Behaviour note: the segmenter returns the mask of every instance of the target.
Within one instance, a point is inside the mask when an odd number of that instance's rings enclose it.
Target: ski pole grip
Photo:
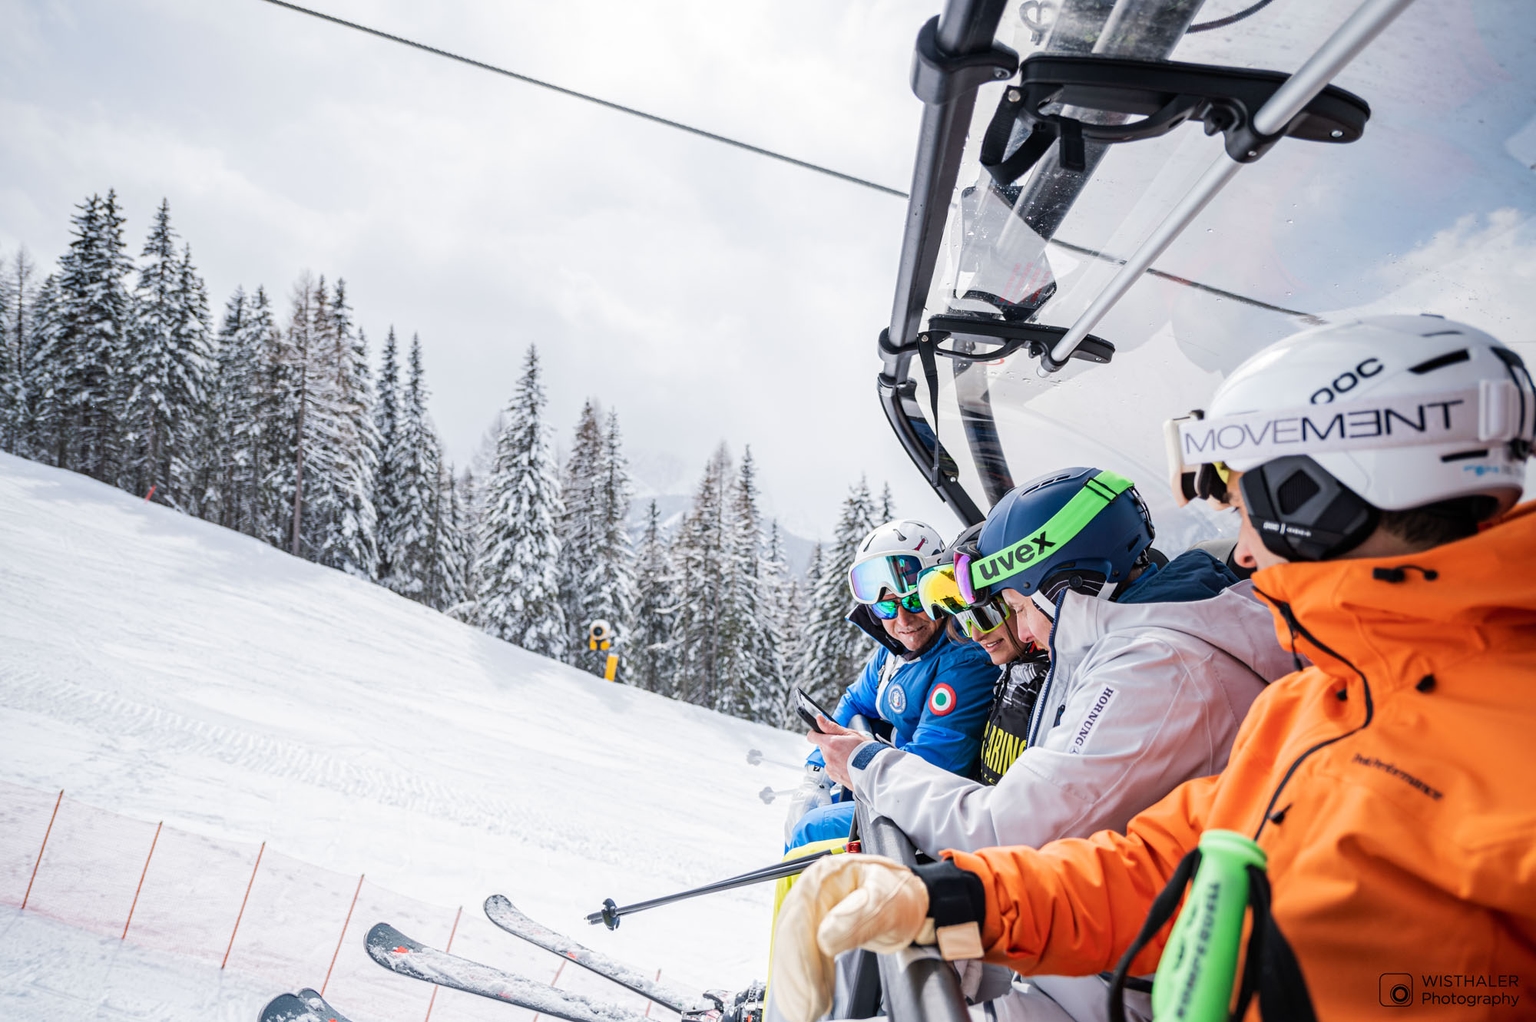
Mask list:
[[[1160,961],[1152,991],[1153,1015],[1158,1018],[1177,1018],[1197,1022],[1225,1022],[1229,1017],[1245,916],[1249,901],[1249,866],[1265,869],[1266,855],[1256,843],[1240,833],[1223,830],[1206,830],[1199,842],[1201,859],[1182,911],[1175,922]]]

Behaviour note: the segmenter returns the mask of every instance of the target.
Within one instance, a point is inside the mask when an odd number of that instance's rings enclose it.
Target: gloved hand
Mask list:
[[[769,1015],[777,1022],[814,1022],[829,1009],[835,982],[834,958],[858,946],[880,953],[892,953],[913,944],[938,943],[941,955],[949,961],[983,956],[979,924],[986,915],[986,896],[980,878],[945,861],[911,869],[883,856],[848,854],[831,856],[814,862],[791,888],[779,911],[774,938],[770,992],[773,1004]]]
[[[785,826],[785,840],[786,846],[790,843],[801,818],[812,809],[831,803],[833,783],[822,766],[814,763],[806,763],[805,776],[800,785],[791,795],[787,810]]]
[[[908,868],[892,860],[873,855],[849,854],[830,856],[813,863],[798,879],[780,907],[774,936],[770,993],[775,1005],[775,1017],[787,1022],[813,1022],[829,1010],[835,981],[833,960],[839,953],[861,946],[887,954],[912,944],[928,920],[928,892],[920,879]]]

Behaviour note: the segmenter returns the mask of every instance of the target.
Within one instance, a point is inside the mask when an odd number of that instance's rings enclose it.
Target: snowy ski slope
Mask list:
[[[783,802],[764,806],[756,792],[794,784],[807,746],[800,736],[742,722],[594,678],[498,641],[383,590],[73,474],[0,454],[0,780],[68,793],[71,798],[213,837],[250,841],[435,904],[477,906],[490,892],[504,892],[529,913],[603,950],[694,987],[740,985],[765,972],[770,889],[746,889],[636,916],[613,934],[581,922],[606,897],[636,901],[771,863],[780,854]],[[0,1018],[251,1018],[270,991],[256,983],[3,909],[0,913]],[[133,990],[133,1012],[119,1012],[103,1000],[106,989]]]

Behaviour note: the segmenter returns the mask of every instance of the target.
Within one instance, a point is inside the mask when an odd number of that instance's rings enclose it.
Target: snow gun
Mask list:
[[[1295,956],[1271,916],[1266,854],[1256,842],[1239,833],[1220,829],[1203,832],[1196,850],[1186,856],[1152,906],[1145,925],[1119,963],[1111,984],[1109,1014],[1110,1022],[1125,1022],[1123,994],[1131,961],[1174,912],[1188,882],[1190,891],[1162,954],[1151,990],[1153,1020],[1181,1019],[1190,1022],[1220,1022],[1243,1017],[1255,992],[1267,1017],[1278,1008],[1277,1018],[1313,1018]],[[1251,908],[1252,923],[1240,991],[1236,987],[1245,920]]]
[[[815,861],[828,855],[859,851],[858,842],[850,841],[846,848],[829,849],[784,861],[728,879],[674,894],[626,906],[617,906],[612,899],[605,899],[602,910],[585,916],[588,924],[604,923],[610,930],[617,929],[622,916],[691,898],[797,875]]]

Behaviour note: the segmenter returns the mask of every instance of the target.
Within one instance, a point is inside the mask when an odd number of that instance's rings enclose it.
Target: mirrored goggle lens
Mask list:
[[[942,613],[952,613],[964,607],[965,603],[961,598],[952,567],[948,565],[937,565],[925,569],[918,579],[917,592],[922,607],[931,619],[939,620]]]
[[[854,564],[849,573],[850,588],[856,601],[871,604],[880,599],[887,593],[903,596],[913,591],[923,567],[921,559],[915,555],[901,554],[875,558]]]
[[[894,620],[898,614],[898,607],[904,608],[913,614],[922,611],[922,603],[917,593],[913,592],[899,599],[892,598],[875,601],[870,606],[876,617],[885,620]]]
[[[1000,600],[990,600],[985,603],[960,611],[954,615],[957,624],[968,639],[973,640],[993,631],[1007,620],[1011,613],[1007,605]]]
[[[978,594],[973,584],[972,577],[972,565],[977,555],[963,551],[954,554],[953,569],[953,574],[961,600],[968,605],[979,603]]]

